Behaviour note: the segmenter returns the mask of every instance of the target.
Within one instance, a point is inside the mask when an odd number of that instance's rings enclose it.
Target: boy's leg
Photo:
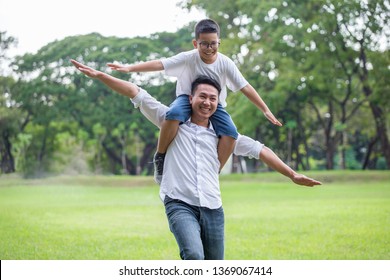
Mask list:
[[[157,152],[161,154],[165,154],[168,148],[168,147],[176,135],[179,127],[180,121],[176,120],[165,120],[162,125],[161,127],[160,134],[158,141],[158,143]]]
[[[160,184],[162,179],[165,155],[169,145],[177,134],[178,127],[180,122],[175,120],[165,120],[161,126],[160,133],[158,141],[157,152],[155,153],[153,161],[154,165],[154,178],[157,183]]]
[[[220,170],[218,171],[221,171],[224,166],[233,152],[235,145],[235,141],[237,140],[229,136],[221,136],[219,140],[217,149],[218,153],[218,159],[220,163]]]
[[[218,145],[218,158],[220,162],[220,171],[226,163],[230,156],[233,152],[235,146],[235,142],[238,136],[237,130],[230,116],[224,108],[219,104],[218,105],[217,110],[210,119],[212,123],[214,129],[218,137],[220,137]]]
[[[170,106],[170,108],[166,115],[166,118],[161,127],[160,134],[158,141],[157,152],[155,153],[153,161],[154,165],[154,178],[157,183],[160,184],[162,179],[165,156],[166,151],[176,135],[178,130],[179,124],[185,121],[189,118],[191,110],[188,95],[179,95],[175,100]]]

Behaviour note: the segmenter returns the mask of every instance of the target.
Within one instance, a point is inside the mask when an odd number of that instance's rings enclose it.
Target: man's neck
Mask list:
[[[191,122],[199,126],[205,127],[208,128],[209,126],[209,118],[203,118],[203,119],[191,117]]]

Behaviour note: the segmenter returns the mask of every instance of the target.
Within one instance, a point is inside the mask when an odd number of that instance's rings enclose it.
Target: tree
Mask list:
[[[26,54],[15,59],[15,66],[19,79],[20,94],[12,96],[13,100],[20,103],[23,110],[31,114],[31,127],[34,127],[37,133],[31,143],[39,143],[41,147],[34,145],[30,147],[34,150],[36,166],[40,162],[44,165],[54,157],[55,133],[63,133],[67,126],[62,125],[60,130],[53,129],[53,123],[76,123],[78,128],[87,134],[89,139],[95,139],[98,146],[95,150],[96,154],[95,170],[114,173],[139,174],[141,169],[149,170],[152,166],[150,162],[157,142],[156,128],[147,121],[135,110],[129,110],[128,106],[132,106],[130,102],[110,90],[100,83],[86,78],[78,73],[69,60],[73,58],[84,62],[94,67],[107,71],[106,63],[119,60],[123,63],[131,63],[171,55],[181,50],[184,41],[190,44],[190,33],[186,27],[177,34],[167,33],[157,33],[148,38],[140,37],[129,39],[110,37],[104,37],[95,33],[82,36],[75,36],[51,43],[41,49],[34,55]],[[140,74],[134,73],[131,78],[165,103],[173,101],[175,94],[174,84],[165,80],[161,73]],[[130,76],[122,73],[115,73],[118,77],[126,79]],[[137,134],[134,133],[134,128],[131,124],[137,124]],[[138,150],[144,146],[144,152],[141,156]],[[97,133],[97,125],[104,133]]]
[[[304,125],[306,119],[317,115],[317,125],[322,128],[324,141],[323,150],[326,155],[328,169],[334,169],[334,155],[339,149],[343,159],[347,140],[348,124],[364,104],[370,104],[384,156],[388,159],[389,150],[385,108],[382,104],[374,103],[372,93],[377,86],[373,82],[376,76],[386,76],[389,70],[378,74],[379,69],[384,67],[376,64],[375,58],[388,51],[389,31],[389,1],[359,1],[355,0],[335,1],[329,0],[315,1],[311,0],[297,1],[257,1],[251,0],[237,1],[227,0],[217,3],[211,1],[197,0],[183,2],[189,8],[194,6],[205,10],[210,17],[216,19],[225,31],[221,42],[229,41],[230,50],[236,51],[232,55],[252,84],[258,84],[264,94],[266,103],[270,101],[274,113],[280,102],[288,105],[276,111],[286,119],[297,122],[303,130],[293,131],[292,138],[300,142],[306,148],[305,139],[315,136],[317,130],[307,131]],[[252,109],[242,103],[234,103],[233,112],[239,104],[241,112],[247,112]],[[259,78],[271,80],[268,88],[266,82],[258,83]],[[313,110],[307,117],[301,114],[307,113],[308,103]],[[299,161],[299,147],[295,152],[295,158]],[[274,100],[269,96],[277,96],[276,106],[272,104]],[[292,97],[304,104],[293,103]],[[258,74],[256,78],[248,72],[254,72]],[[283,136],[279,140],[285,140],[288,136]],[[344,159],[341,166],[345,166]]]
[[[15,171],[15,163],[12,151],[12,141],[18,131],[19,120],[21,112],[16,108],[11,108],[14,107],[10,98],[11,89],[15,82],[12,77],[5,77],[2,69],[0,73],[0,147],[0,173],[11,173]],[[0,62],[4,67],[9,58],[7,55],[7,51],[13,46],[17,44],[17,40],[13,37],[7,36],[5,32],[0,32]]]

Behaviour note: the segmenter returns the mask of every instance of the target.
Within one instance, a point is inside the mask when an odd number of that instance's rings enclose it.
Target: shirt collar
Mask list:
[[[197,126],[201,127],[200,126],[192,122],[191,121],[191,117],[184,123],[187,124],[189,126]],[[210,120],[209,119],[209,124],[207,128],[208,130],[215,131],[212,124]]]

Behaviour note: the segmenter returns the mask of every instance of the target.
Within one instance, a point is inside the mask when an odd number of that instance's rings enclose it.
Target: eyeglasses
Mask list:
[[[217,49],[219,47],[220,43],[221,42],[215,42],[215,41],[210,43],[205,41],[200,41],[202,42],[198,42],[198,43],[202,49],[208,49],[210,47],[213,49]]]

